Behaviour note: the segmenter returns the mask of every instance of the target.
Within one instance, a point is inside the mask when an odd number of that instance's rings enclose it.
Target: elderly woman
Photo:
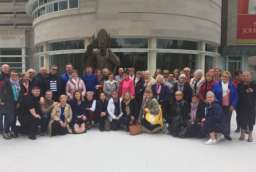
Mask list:
[[[169,128],[170,134],[176,137],[184,137],[187,135],[186,131],[188,126],[189,120],[189,111],[190,111],[188,103],[183,99],[183,92],[181,91],[176,91],[175,94],[175,101],[171,106],[171,108],[169,118],[168,120],[170,128],[169,126]]]
[[[151,75],[149,71],[144,71],[144,78],[145,84],[144,82],[145,86],[145,87],[149,87],[149,88],[153,85],[154,85],[156,81],[155,80]]]
[[[198,95],[200,90],[200,88],[204,81],[204,75],[203,70],[199,69],[194,72],[194,76],[190,81],[190,87],[191,85],[193,95]]]
[[[201,122],[203,123],[203,132],[210,137],[206,144],[213,144],[217,143],[218,135],[218,133],[220,133],[224,134],[225,138],[227,138],[228,140],[227,133],[225,121],[225,116],[223,111],[221,105],[215,101],[215,96],[213,92],[211,91],[209,91],[206,96],[206,100],[207,104],[205,110],[205,118],[202,118]]]
[[[114,91],[118,91],[118,83],[115,79],[114,81],[114,77],[113,74],[111,74],[108,76],[108,80],[104,81],[103,91],[107,97],[108,98],[112,97],[111,96],[111,93]]]
[[[130,77],[128,71],[125,71],[123,77],[124,75],[124,79],[120,82],[119,89],[119,96],[121,97],[127,92],[129,92],[133,98],[135,95],[135,89],[134,82]]]
[[[248,137],[248,142],[253,142],[253,130],[255,123],[256,113],[255,109],[256,101],[256,85],[252,80],[252,76],[250,72],[244,72],[243,75],[244,80],[242,83],[238,84],[238,95],[239,99],[238,102],[237,113],[239,116],[238,120],[242,130],[241,131],[240,140],[245,140],[246,129],[247,130],[249,130]]]
[[[64,135],[68,133],[72,133],[72,131],[70,125],[70,124],[72,120],[72,110],[70,105],[68,104],[67,103],[67,96],[65,95],[61,95],[60,98],[60,103],[56,104],[53,109],[51,115],[51,119],[49,123],[49,132],[50,136]]]
[[[121,106],[123,114],[124,124],[127,130],[130,124],[131,125],[135,123],[137,121],[138,117],[138,116],[136,112],[136,106],[134,98],[133,100],[130,93],[128,92],[126,92],[123,97],[121,104]]]
[[[143,131],[149,133],[155,133],[160,132],[163,126],[163,118],[161,109],[160,105],[154,97],[153,99],[153,96],[152,89],[148,88],[145,91],[144,95],[144,99],[143,101],[141,111],[142,109],[141,116],[141,122]]]
[[[202,102],[203,101],[206,99],[206,95],[208,91],[211,91],[213,87],[215,82],[213,78],[213,75],[209,72],[207,72],[205,78],[205,79],[202,85],[200,87],[199,92],[198,96],[199,94],[199,98]]]
[[[83,80],[79,78],[78,73],[75,69],[74,71],[73,69],[71,77],[68,81],[66,87],[66,95],[67,95],[69,99],[73,99],[74,92],[76,91],[80,91],[82,93],[82,97],[84,97],[86,93],[86,88]]]
[[[188,82],[186,82],[186,76],[185,74],[181,74],[179,77],[178,81],[174,86],[173,92],[176,93],[176,91],[181,91],[183,93],[184,99],[186,102],[190,104],[192,96],[192,90]],[[175,97],[174,95],[173,97]]]
[[[230,136],[230,130],[231,124],[230,126],[232,113],[235,109],[237,104],[238,98],[237,94],[237,90],[233,83],[230,79],[231,78],[231,74],[227,71],[223,71],[221,75],[221,80],[216,83],[213,87],[213,91],[215,95],[217,100],[220,104],[222,107],[224,111],[225,120],[226,122],[228,136],[227,134],[227,139],[232,139]]]

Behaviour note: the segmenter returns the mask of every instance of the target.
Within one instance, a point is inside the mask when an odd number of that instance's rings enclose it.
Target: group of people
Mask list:
[[[255,122],[256,85],[252,80],[251,72],[244,72],[238,71],[233,78],[229,72],[215,68],[205,72],[199,69],[192,72],[190,68],[186,66],[183,70],[176,69],[172,71],[157,69],[153,75],[148,71],[137,71],[133,68],[124,69],[120,67],[116,74],[106,68],[101,70],[86,66],[83,75],[79,76],[78,71],[74,69],[72,64],[67,64],[64,73],[59,75],[58,66],[52,65],[49,71],[42,66],[37,74],[34,69],[28,69],[25,73],[19,74],[14,70],[10,70],[9,65],[5,64],[1,66],[0,83],[0,130],[5,140],[17,137],[21,134],[27,135],[30,139],[34,140],[38,134],[42,135],[47,134],[51,136],[64,135],[69,133],[78,134],[84,133],[90,129],[97,127],[100,131],[119,130],[129,131],[132,126],[140,126],[141,132],[152,133],[163,133],[183,138],[209,138],[206,144],[216,144],[221,134],[228,140],[232,140],[230,133],[232,113],[236,111],[237,127],[236,132],[241,132],[239,140],[253,141],[253,130]]]

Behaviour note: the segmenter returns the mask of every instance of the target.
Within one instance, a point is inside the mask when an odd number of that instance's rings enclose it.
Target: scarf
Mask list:
[[[15,81],[11,79],[10,80],[11,85],[14,98],[15,101],[17,101],[19,96],[20,90],[21,90],[20,85],[18,80],[16,81]]]

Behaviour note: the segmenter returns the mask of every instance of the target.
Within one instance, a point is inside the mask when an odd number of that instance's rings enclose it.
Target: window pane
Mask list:
[[[0,49],[0,55],[21,55],[22,53],[21,49],[11,48],[7,48],[5,49]]]
[[[206,56],[205,59],[205,71],[207,71],[213,67],[214,61],[214,57],[210,56]]]
[[[188,54],[176,54],[162,53],[158,53],[157,56],[157,68],[162,69],[166,69],[173,70],[178,67],[181,69],[185,67],[190,67],[192,70],[195,69],[195,65],[196,55]]]
[[[66,41],[62,42],[50,43],[48,45],[48,50],[51,51],[61,50],[76,49],[84,49],[84,41],[82,40],[77,40],[73,41]]]
[[[78,8],[78,0],[69,0],[69,8]]]
[[[58,11],[58,3],[54,3],[54,11]]]
[[[213,52],[214,52],[218,49],[217,48],[215,45],[207,44],[206,44],[206,51]]]
[[[22,58],[20,57],[0,57],[0,61],[1,63],[12,62],[22,62]]]
[[[111,47],[114,48],[147,48],[148,46],[148,41],[147,39],[143,39],[137,38],[139,39],[131,38],[124,38],[126,39],[119,38],[115,38],[117,39],[112,39],[111,42]]]
[[[129,67],[133,67],[137,70],[146,70],[147,68],[147,53],[116,53],[116,54],[120,59],[121,63],[121,67],[127,68]]]
[[[182,49],[193,50],[197,50],[197,42],[188,41],[176,40],[162,39],[158,39],[157,42],[157,48],[164,49]]]
[[[59,10],[63,10],[67,9],[67,0],[59,2]]]

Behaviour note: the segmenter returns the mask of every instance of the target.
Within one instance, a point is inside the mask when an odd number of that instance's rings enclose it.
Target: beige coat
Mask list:
[[[52,123],[55,121],[60,121],[61,108],[59,107],[61,106],[59,102],[58,104],[55,105],[51,113],[51,121],[50,119],[48,130],[49,128],[49,133],[51,136],[52,130]],[[72,120],[72,110],[70,105],[68,104],[66,104],[64,111],[65,121],[66,119],[67,126],[69,133],[73,133],[72,132],[70,125],[69,125]]]

